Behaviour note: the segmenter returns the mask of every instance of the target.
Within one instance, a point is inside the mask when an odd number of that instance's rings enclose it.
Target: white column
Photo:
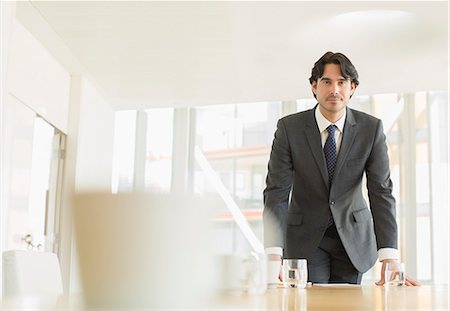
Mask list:
[[[173,138],[172,161],[172,167],[171,190],[173,192],[187,192],[188,167],[190,155],[189,147],[190,127],[190,110],[187,108],[177,108],[174,110],[173,127]]]
[[[71,291],[71,285],[76,279],[75,275],[77,270],[73,263],[76,254],[72,231],[72,198],[76,190],[77,145],[79,126],[79,119],[81,96],[81,76],[72,76],[70,89],[68,129],[67,140],[65,164],[64,171],[62,193],[62,203],[60,213],[60,238],[59,236],[60,246],[58,256],[59,256],[64,290],[66,293]]]
[[[450,218],[449,203],[449,145],[448,102],[448,95],[443,94],[440,98],[434,97],[432,101],[429,95],[428,99],[430,102],[429,111],[430,109],[429,122],[435,125],[430,127],[430,143],[431,155],[430,159],[431,167],[431,215],[432,257],[433,272],[432,279],[435,284],[448,284],[450,277],[449,264],[450,260],[449,256],[450,252],[450,235],[449,222]]]
[[[298,112],[297,111],[297,102],[294,100],[290,101],[283,101],[282,104],[282,116],[284,116]]]
[[[402,207],[400,212],[401,236],[400,246],[402,246],[402,260],[405,261],[406,269],[412,277],[416,277],[417,273],[417,235],[416,225],[417,221],[416,212],[417,207],[416,196],[416,139],[415,116],[415,105],[414,94],[404,94],[404,109],[401,121],[402,142],[400,146],[401,177],[401,205]]]

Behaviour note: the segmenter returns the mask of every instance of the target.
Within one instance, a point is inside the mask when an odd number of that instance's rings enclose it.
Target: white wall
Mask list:
[[[66,134],[67,130],[69,99],[70,75],[28,31],[20,22],[14,20],[11,39],[9,64],[8,71],[7,88],[8,92],[45,119],[51,124]]]
[[[81,82],[80,111],[78,141],[76,187],[76,191],[111,191],[111,183],[113,144],[114,122],[114,113],[107,101],[105,101],[91,83],[86,79],[82,77]]]
[[[77,154],[76,177],[76,191],[100,191],[107,192],[111,191],[114,121],[114,112],[106,101],[101,96],[91,83],[86,78],[81,78],[80,83],[80,116],[78,125]],[[73,238],[72,249],[70,288],[70,292],[79,292],[82,290],[79,277],[77,255],[77,249]]]
[[[87,79],[79,76],[72,76],[71,87],[67,149],[65,165],[65,174],[63,184],[63,208],[61,212],[61,240],[60,257],[65,291],[76,292],[81,291],[78,269],[77,257],[72,225],[72,212],[71,197],[77,191],[111,191],[112,157],[114,125],[114,113],[108,104]]]
[[[84,191],[89,190],[111,190],[111,177],[114,123],[114,112],[91,83],[85,78],[81,76],[72,76],[73,70],[67,67],[63,67],[41,42],[36,39],[29,30],[18,20],[13,6],[10,11],[10,19],[4,19],[2,9],[2,39],[10,36],[11,40],[2,40],[2,87],[5,80],[6,92],[18,102],[28,109],[37,113],[58,129],[67,135],[66,161],[64,170],[63,195],[61,210],[61,237],[59,258],[61,263],[65,291],[70,291],[72,286],[75,290],[79,289],[76,265],[76,256],[73,242],[71,209],[70,198],[76,190]],[[2,186],[10,182],[4,179],[3,170],[11,165],[2,160],[1,164],[2,178]],[[2,142],[12,140],[2,134]],[[47,38],[59,39],[53,33]],[[41,27],[42,29],[50,31],[51,27]],[[2,92],[2,105],[6,96]],[[7,207],[2,205],[2,216],[4,211]],[[2,187],[2,194],[8,195]],[[0,253],[4,246],[0,245]],[[1,226],[2,234],[5,227]],[[65,42],[59,42],[60,47]],[[43,19],[39,23],[46,23]],[[2,131],[4,126],[2,121]]]
[[[7,97],[5,91],[6,87],[7,67],[9,59],[9,45],[11,34],[12,23],[14,19],[15,11],[15,3],[2,1],[0,3],[0,12],[1,26],[0,34],[2,43],[1,50],[1,73],[0,80],[1,78],[0,91],[0,224],[1,228],[4,228],[4,206],[3,202],[4,192],[3,188],[4,172],[3,162],[4,154],[4,141],[5,143],[3,122],[4,120],[4,103]],[[4,242],[3,236],[4,236],[3,230],[0,230],[0,251],[2,251]],[[0,276],[2,276],[2,265],[0,265]],[[2,291],[2,283],[0,283],[0,291]]]
[[[31,160],[22,160],[31,156],[31,147],[23,149],[24,145],[31,146],[33,141],[34,117],[38,114],[63,132],[67,132],[67,122],[68,118],[70,75],[26,29],[16,20],[16,3],[12,2],[7,4],[2,1],[2,58],[1,133],[2,148],[1,157],[1,238],[0,253],[6,249],[6,238],[17,235],[19,240],[23,232],[22,228],[6,226],[10,224],[26,222],[27,218],[23,214],[27,214],[26,210],[16,222],[11,221],[11,217],[16,214],[18,207],[16,203],[18,196],[17,189],[21,189],[20,194],[20,201],[24,206],[29,200],[30,178],[25,178],[31,170]]]

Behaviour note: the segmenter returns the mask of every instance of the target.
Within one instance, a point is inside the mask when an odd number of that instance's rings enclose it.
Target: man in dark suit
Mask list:
[[[378,284],[384,284],[384,270],[386,262],[398,260],[397,236],[398,232],[395,216],[395,200],[393,196],[386,142],[381,120],[367,114],[348,108],[348,103],[359,83],[357,70],[346,56],[340,53],[327,52],[314,65],[310,79],[312,92],[318,103],[314,109],[287,116],[279,120],[268,165],[267,186],[264,192],[264,235],[266,251],[272,258],[306,258],[308,263],[308,280],[314,283],[332,283],[340,282],[360,284],[362,275],[373,266],[378,258],[382,263],[382,276]],[[363,174],[366,174],[370,210],[362,194]],[[408,279],[406,285],[416,285],[415,281]]]

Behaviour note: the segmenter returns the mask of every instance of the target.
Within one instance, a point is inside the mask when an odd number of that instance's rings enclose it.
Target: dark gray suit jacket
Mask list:
[[[393,196],[386,142],[381,120],[367,114],[348,108],[332,186],[329,186],[327,169],[319,131],[314,112],[314,109],[287,116],[279,120],[268,165],[267,186],[264,192],[264,238],[266,247],[284,247],[284,258],[309,258],[320,243],[326,229],[331,211],[340,237],[355,268],[361,272],[365,272],[373,266],[377,258],[377,248],[397,248],[397,225],[395,217],[395,200]],[[362,194],[362,181],[365,172],[370,204],[370,210]]]

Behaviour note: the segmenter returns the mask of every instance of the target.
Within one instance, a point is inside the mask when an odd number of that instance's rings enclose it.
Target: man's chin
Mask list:
[[[339,101],[328,101],[327,104],[330,109],[336,109],[338,110],[342,108],[343,107],[343,103]]]

